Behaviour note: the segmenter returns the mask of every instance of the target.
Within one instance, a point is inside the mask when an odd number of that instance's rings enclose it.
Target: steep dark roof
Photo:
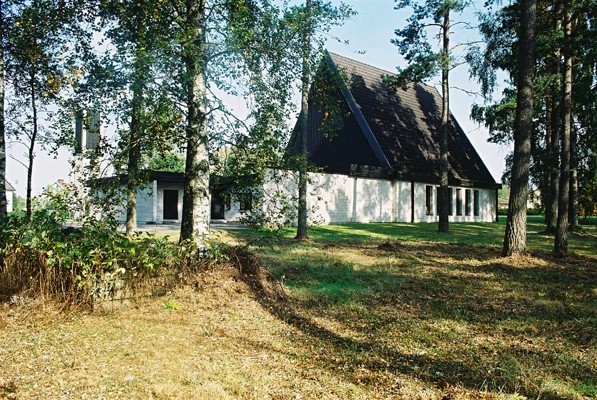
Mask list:
[[[13,192],[17,190],[7,181],[5,181],[5,190],[7,191],[11,191]]]
[[[328,67],[340,71],[334,76],[342,76],[345,82],[338,82],[342,88],[342,93],[381,166],[392,168],[395,178],[437,182],[439,167],[439,138],[442,98],[434,87],[422,84],[410,84],[406,90],[389,88],[384,82],[383,77],[393,73],[338,55],[330,53],[327,58]],[[476,151],[452,115],[449,136],[449,171],[451,184],[465,185],[470,184],[487,187],[496,187],[495,181]]]

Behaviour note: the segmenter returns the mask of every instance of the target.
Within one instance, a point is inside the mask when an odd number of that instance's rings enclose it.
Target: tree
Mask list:
[[[68,80],[68,62],[65,56],[69,49],[69,32],[67,23],[71,21],[75,3],[68,5],[59,0],[34,0],[21,7],[15,17],[10,36],[6,43],[10,56],[4,63],[10,84],[14,95],[10,101],[8,111],[11,115],[10,132],[27,147],[27,175],[26,218],[31,219],[32,206],[31,183],[34,163],[36,143],[41,140],[44,133],[40,124],[41,114],[46,106],[56,100],[57,95]]]
[[[526,223],[527,211],[526,204],[528,193],[529,170],[530,162],[532,132],[533,98],[535,63],[535,44],[536,0],[520,0],[519,5],[520,16],[518,72],[516,114],[514,125],[514,151],[508,213],[502,253],[503,257],[526,252]]]
[[[561,138],[564,127],[563,114],[563,87],[564,75],[563,61],[564,33],[562,22],[564,18],[564,3],[559,0],[538,2],[536,63],[533,136],[531,143],[531,158],[530,183],[540,189],[542,205],[545,209],[546,232],[556,233],[559,202]],[[587,193],[595,176],[588,167],[592,165],[592,107],[595,97],[594,91],[595,49],[591,44],[595,39],[594,21],[595,17],[595,2],[570,2],[566,6],[572,13],[575,24],[568,40],[568,46],[574,59],[572,75],[572,100],[571,161],[568,198],[569,226],[574,229],[578,209],[576,197],[583,202],[591,197]],[[502,7],[497,13],[489,13],[483,19],[481,30],[486,40],[486,49],[477,59],[476,76],[493,75],[490,79],[483,77],[484,85],[495,83],[495,68],[509,72],[511,82],[517,82],[518,70],[514,57],[519,54],[519,48],[511,28],[520,24],[518,14],[519,4]],[[513,88],[507,88],[501,101],[484,107],[474,107],[474,118],[485,123],[490,129],[491,141],[508,142],[512,140],[511,118],[517,102],[512,95]]]
[[[565,13],[564,30],[565,34],[564,49],[564,77],[563,86],[564,90],[563,105],[563,123],[561,139],[560,174],[557,225],[554,246],[554,251],[557,255],[562,257],[567,255],[568,251],[568,236],[570,204],[571,150],[572,114],[572,77],[573,59],[571,51],[572,18],[571,5],[568,3],[565,7]]]
[[[184,172],[185,166],[185,161],[184,156],[180,153],[172,151],[165,151],[167,152],[154,154],[149,158],[148,165],[148,169],[152,171],[173,172],[177,172],[181,173]]]
[[[397,0],[397,11],[408,7],[413,9],[413,13],[408,19],[408,26],[395,31],[397,38],[392,40],[409,64],[405,69],[399,68],[397,76],[390,80],[396,85],[405,88],[406,82],[421,82],[427,80],[441,72],[442,101],[441,126],[438,139],[439,145],[439,215],[438,232],[449,232],[449,211],[448,138],[450,126],[449,95],[450,91],[449,80],[449,72],[455,65],[453,50],[450,45],[450,36],[454,25],[458,24],[450,19],[452,13],[461,13],[467,5],[466,1],[456,0],[427,0],[421,5],[417,0]],[[431,28],[439,28],[442,46],[435,52],[427,39],[427,30]]]
[[[6,6],[2,0],[0,0],[0,220],[6,217],[7,213],[6,192],[5,188],[6,176],[6,139],[5,128],[4,105],[5,100],[4,81],[4,55],[6,25],[6,19],[5,8]]]
[[[561,116],[561,83],[560,79],[561,73],[561,45],[557,39],[561,30],[561,1],[556,1],[554,5],[553,20],[554,30],[556,33],[555,47],[553,51],[554,58],[549,62],[553,78],[550,83],[550,91],[546,99],[546,120],[545,124],[546,128],[547,164],[548,169],[545,190],[545,216],[546,232],[555,233],[557,224],[558,206],[559,178],[559,159]]]
[[[126,147],[127,161],[127,181],[126,234],[130,237],[136,228],[136,203],[137,189],[143,180],[140,171],[140,164],[142,157],[142,146],[146,133],[143,128],[143,121],[146,111],[146,100],[150,91],[149,85],[153,78],[151,71],[152,66],[156,61],[156,53],[164,18],[155,17],[166,15],[162,1],[119,1],[109,0],[103,2],[104,14],[109,20],[115,20],[116,26],[108,30],[107,35],[117,47],[122,54],[131,53],[130,82],[129,90],[132,94],[130,106],[126,113],[129,117],[129,123],[128,142]]]
[[[308,237],[308,216],[307,194],[309,163],[309,119],[310,93],[315,93],[319,88],[311,88],[312,75],[315,71],[312,63],[320,61],[324,43],[323,34],[328,32],[332,26],[340,24],[355,13],[350,7],[343,3],[337,7],[332,5],[331,2],[306,0],[304,6],[291,8],[285,17],[290,28],[290,35],[296,32],[296,40],[290,42],[287,49],[281,49],[285,57],[298,60],[295,65],[301,65],[300,76],[300,82],[301,104],[296,126],[298,137],[300,141],[297,164],[299,174],[298,181],[297,228],[296,239],[304,239]],[[291,75],[295,73],[293,68],[286,72]]]
[[[300,152],[298,190],[298,211],[296,239],[305,239],[308,237],[307,228],[307,207],[308,159],[308,123],[309,107],[310,71],[311,55],[312,17],[313,5],[311,0],[306,0],[304,12],[305,13],[304,22],[305,23],[302,34],[302,62],[301,85],[301,108],[297,124],[299,128],[301,141]]]

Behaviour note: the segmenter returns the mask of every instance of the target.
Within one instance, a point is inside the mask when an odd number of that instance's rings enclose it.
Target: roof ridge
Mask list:
[[[389,71],[383,68],[378,67],[361,61],[332,52],[326,50],[330,57],[335,58],[333,57],[338,57],[360,65],[369,69],[378,71],[380,76],[384,75],[397,76],[397,73]],[[420,85],[426,87],[432,88],[437,91],[437,88],[433,85],[428,84],[423,82],[409,82],[409,85]]]

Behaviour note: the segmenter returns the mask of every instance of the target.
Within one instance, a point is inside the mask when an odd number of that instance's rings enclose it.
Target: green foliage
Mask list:
[[[431,78],[443,69],[450,71],[455,64],[453,49],[434,49],[427,36],[428,30],[434,28],[451,30],[452,22],[444,23],[444,16],[453,13],[461,13],[467,5],[467,1],[453,0],[429,0],[422,2],[411,0],[399,0],[396,5],[395,10],[401,10],[407,8],[412,8],[412,14],[407,20],[407,25],[400,29],[395,30],[396,37],[390,41],[398,47],[399,52],[409,64],[403,69],[399,67],[397,76],[388,78],[389,82],[404,89],[409,82],[422,82]]]
[[[168,151],[164,153],[157,153],[152,156],[147,163],[149,171],[176,172],[183,173],[185,166],[185,160],[183,154],[171,151]]]
[[[179,246],[164,237],[160,238],[145,234],[138,234],[130,239],[124,235],[111,229],[106,222],[89,219],[79,228],[70,227],[64,228],[64,214],[58,210],[40,209],[34,212],[30,224],[19,214],[13,214],[1,223],[0,236],[0,256],[4,261],[0,276],[0,280],[16,293],[24,292],[50,297],[72,304],[93,304],[94,301],[113,298],[130,289],[135,282],[140,282],[145,278],[161,274],[168,270],[172,272],[195,263]]]
[[[13,192],[13,212],[19,212],[24,211],[25,207],[25,199],[24,199],[15,192]]]
[[[508,213],[508,208],[506,207],[498,207],[497,211],[497,215],[501,215],[506,216]]]
[[[163,303],[163,307],[167,310],[178,310],[180,306],[180,304],[176,299],[172,298],[171,299],[165,300]]]

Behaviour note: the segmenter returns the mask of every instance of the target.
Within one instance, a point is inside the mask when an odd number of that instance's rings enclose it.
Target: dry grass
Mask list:
[[[232,254],[230,263],[200,275],[163,297],[107,307],[103,312],[62,314],[42,302],[0,303],[0,399],[84,398],[89,399],[503,399],[523,398],[562,399],[597,398],[597,259],[575,256],[565,261],[551,259],[547,254],[537,253],[521,258],[499,259],[497,249],[483,246],[411,242],[368,241],[345,243],[330,241],[295,242],[287,240],[255,250],[260,258],[240,249]],[[263,268],[262,260],[282,284]]]

